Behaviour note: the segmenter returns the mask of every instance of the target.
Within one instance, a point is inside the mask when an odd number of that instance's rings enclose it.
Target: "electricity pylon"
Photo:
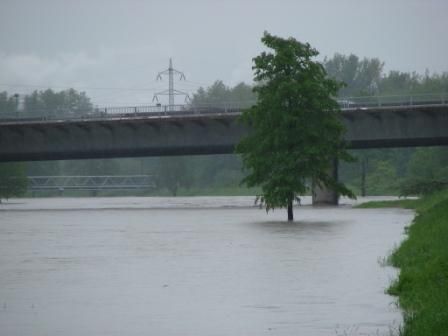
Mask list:
[[[158,95],[168,95],[169,99],[169,105],[170,111],[174,106],[174,95],[184,95],[186,102],[189,98],[188,93],[177,90],[174,89],[174,75],[180,75],[180,80],[186,80],[185,75],[181,72],[173,68],[172,64],[172,60],[170,57],[169,62],[169,68],[163,71],[158,73],[156,80],[162,80],[162,75],[168,75],[169,81],[169,86],[168,90],[165,90],[154,94],[153,101],[156,100],[158,103]]]

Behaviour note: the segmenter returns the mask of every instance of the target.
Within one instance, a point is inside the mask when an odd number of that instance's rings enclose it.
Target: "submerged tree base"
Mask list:
[[[293,221],[294,218],[293,213],[293,204],[291,200],[288,204],[287,210],[288,216],[288,221]]]

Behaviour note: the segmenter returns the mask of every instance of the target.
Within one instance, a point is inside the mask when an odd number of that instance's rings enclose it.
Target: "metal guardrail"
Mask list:
[[[202,104],[170,105],[140,106],[106,107],[96,108],[86,111],[66,112],[61,114],[44,111],[35,111],[31,112],[21,111],[13,113],[0,113],[0,122],[35,121],[53,121],[103,119],[116,119],[138,117],[151,117],[160,118],[176,116],[185,116],[209,114],[222,114],[237,113],[255,104],[255,101],[240,102],[233,102]],[[354,97],[341,98],[337,100],[343,110],[363,109],[384,107],[407,106],[438,105],[448,104],[448,93],[436,93],[438,94],[402,95],[376,96]]]
[[[56,190],[60,191],[67,190],[124,190],[147,189],[156,188],[155,175],[123,175],[121,176],[28,176],[28,190],[33,191],[41,191]]]
[[[151,117],[160,118],[176,116],[185,116],[209,114],[219,114],[238,113],[254,104],[254,102],[243,102],[239,103],[204,104],[194,105],[190,104],[186,105],[159,105],[153,106],[113,107],[95,108],[91,110],[83,112],[59,114],[42,111],[25,112],[0,114],[0,123],[31,121],[65,121],[101,119],[118,119],[136,117]]]
[[[448,93],[439,93],[435,94],[424,94],[402,95],[367,96],[343,98],[338,100],[338,101],[343,109],[356,108],[375,108],[382,107],[405,106],[437,105],[441,105],[448,104]]]

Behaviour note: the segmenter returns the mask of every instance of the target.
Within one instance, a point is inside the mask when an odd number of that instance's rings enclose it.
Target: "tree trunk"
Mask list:
[[[293,200],[289,200],[287,208],[288,217],[288,221],[293,221]]]
[[[361,196],[366,196],[366,181],[367,163],[367,158],[363,157],[361,163]]]

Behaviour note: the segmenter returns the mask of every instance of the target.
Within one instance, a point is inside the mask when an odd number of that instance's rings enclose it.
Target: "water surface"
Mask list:
[[[284,221],[285,211],[276,211],[267,215],[264,211],[251,207],[253,198],[176,198],[53,199],[17,200],[1,206],[0,217],[0,328],[2,335],[108,335],[190,335],[198,336],[221,335],[283,335],[388,334],[389,328],[397,326],[401,319],[393,298],[383,293],[395,274],[395,270],[378,264],[403,237],[403,228],[414,217],[411,211],[390,209],[372,210],[353,209],[349,206],[316,209],[305,205],[296,210],[296,221],[292,224]]]

